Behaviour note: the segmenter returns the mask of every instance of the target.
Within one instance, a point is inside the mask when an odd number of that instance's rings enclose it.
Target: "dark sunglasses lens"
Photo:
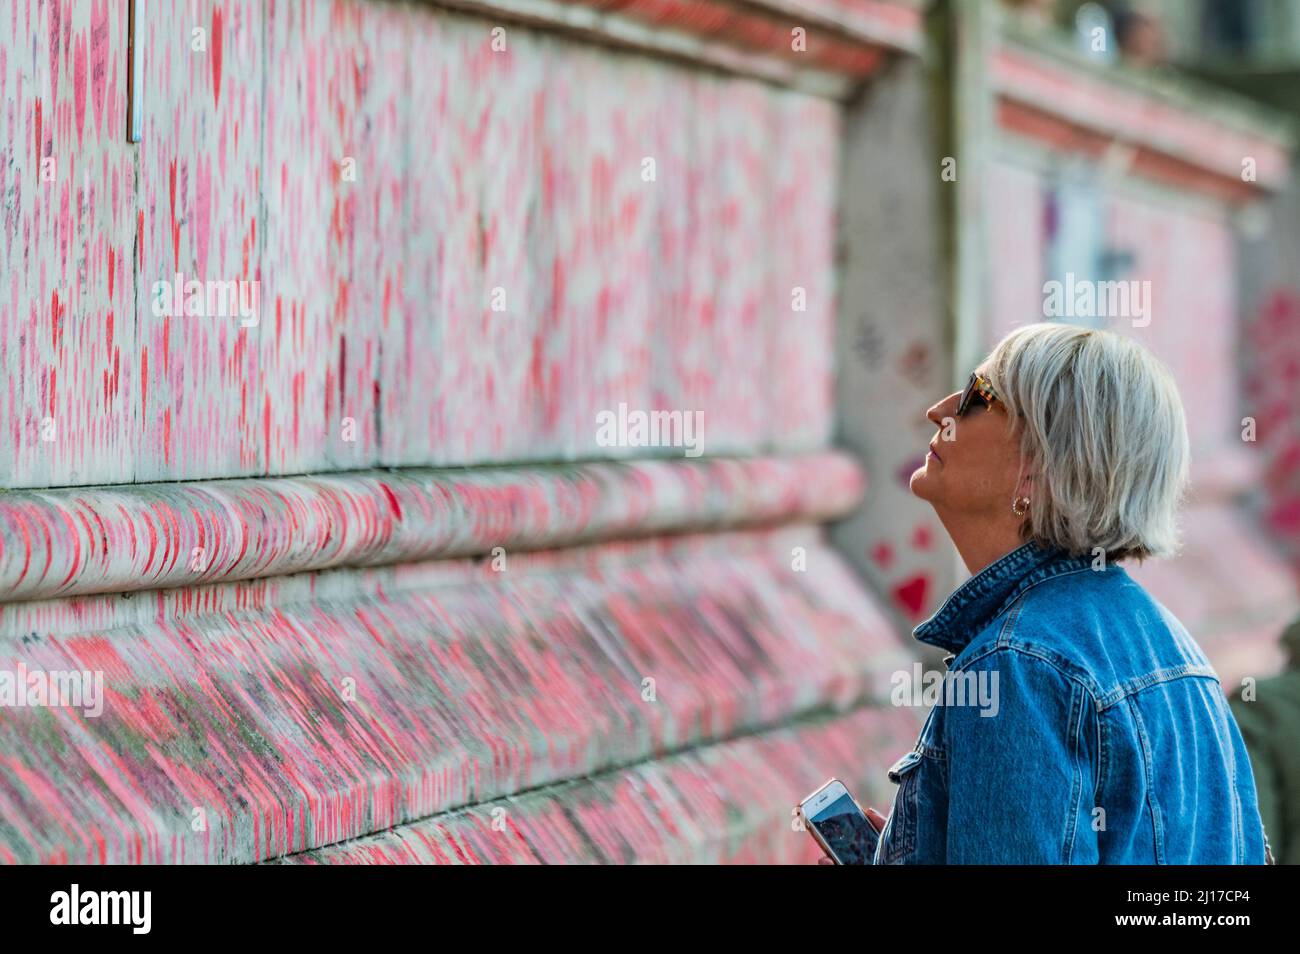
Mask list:
[[[960,417],[964,414],[970,405],[976,382],[976,377],[973,373],[961,395],[957,409],[956,416]]]

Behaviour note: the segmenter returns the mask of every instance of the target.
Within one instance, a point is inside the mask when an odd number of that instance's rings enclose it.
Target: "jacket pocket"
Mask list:
[[[888,770],[888,778],[899,786],[887,824],[881,834],[882,840],[880,863],[885,864],[899,863],[914,851],[916,842],[918,769],[921,764],[923,757],[919,751],[914,750],[899,758]]]

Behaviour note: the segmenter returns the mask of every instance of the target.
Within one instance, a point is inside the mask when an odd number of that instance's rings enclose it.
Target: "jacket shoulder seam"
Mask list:
[[[965,671],[973,664],[989,656],[999,653],[1013,654],[1039,660],[1050,667],[1068,682],[1076,683],[1084,690],[1087,699],[1091,700],[1094,713],[1102,712],[1097,695],[1080,674],[1068,670],[1061,666],[1053,656],[1033,646],[1005,643],[1000,640],[989,645],[956,668],[952,671]]]

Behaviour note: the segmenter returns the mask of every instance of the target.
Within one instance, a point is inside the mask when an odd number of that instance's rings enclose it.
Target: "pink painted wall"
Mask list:
[[[131,253],[141,212],[136,196],[137,149],[125,142],[126,67],[125,44],[126,4],[107,0],[63,3],[14,0],[0,14],[0,193],[5,199],[0,248],[0,486],[94,481],[133,473],[142,376],[134,293],[136,272]],[[55,440],[42,441],[42,424],[53,423]],[[42,159],[53,179],[42,181]]]
[[[492,51],[491,23],[406,5],[188,0],[151,6],[144,20],[143,142],[125,143],[126,5],[118,0],[18,0],[0,19],[0,99],[5,103],[0,188],[15,199],[0,236],[0,356],[7,373],[0,395],[0,482],[14,487],[291,473],[382,465],[435,465],[627,455],[596,443],[595,413],[618,406],[703,411],[706,452],[821,447],[831,430],[830,362],[837,109],[832,103],[748,80],[689,70],[507,25],[505,52]],[[260,281],[260,324],[245,328],[234,318],[158,318],[150,311],[154,281],[181,272],[188,278]],[[42,156],[57,160],[56,181],[39,182]],[[806,289],[807,311],[791,311],[793,288]],[[488,295],[499,285],[508,310],[492,312]],[[355,158],[356,182],[340,178],[343,157]],[[207,30],[207,51],[192,50],[193,30]],[[642,181],[643,158],[656,160],[656,181]],[[344,419],[355,421],[354,440],[344,440]]]
[[[1150,326],[1137,330],[1121,322],[1119,328],[1139,338],[1168,364],[1180,386],[1194,456],[1202,458],[1221,452],[1241,452],[1238,404],[1240,391],[1238,342],[1240,334],[1236,302],[1237,271],[1233,237],[1225,209],[1179,209],[1168,204],[1157,204],[1119,194],[1111,197],[1107,212],[1107,238],[1115,245],[1139,253],[1131,277],[1152,282],[1152,313]]]
[[[420,6],[350,0],[178,0],[144,5],[143,141],[125,142],[127,20],[123,0],[17,0],[0,14],[0,381],[0,669],[101,673],[104,710],[38,705],[0,710],[0,862],[254,862],[389,833],[305,860],[414,860],[391,840],[429,847],[419,860],[810,860],[813,841],[790,825],[793,804],[834,773],[879,805],[893,792],[880,770],[911,744],[920,713],[884,705],[887,676],[906,662],[886,617],[827,540],[820,523],[844,515],[864,490],[859,463],[826,449],[831,437],[839,105],[788,89],[505,24],[505,49],[493,51],[493,23]],[[682,461],[682,448],[600,445],[595,415],[620,406],[703,412],[702,461]],[[188,279],[259,282],[259,319],[155,316],[153,283],[180,272]],[[435,843],[465,813],[511,799],[505,831],[463,833],[446,854]],[[660,779],[682,797],[682,825],[655,825]],[[575,844],[547,841],[562,813]],[[57,159],[54,182],[40,182],[42,157]]]
[[[1008,163],[990,163],[987,175],[987,208],[996,211],[988,217],[990,246],[997,254],[988,258],[986,269],[988,304],[983,343],[990,347],[1014,328],[1022,324],[1043,320],[1043,298],[1045,238],[1043,182],[1040,175],[1029,169]]]

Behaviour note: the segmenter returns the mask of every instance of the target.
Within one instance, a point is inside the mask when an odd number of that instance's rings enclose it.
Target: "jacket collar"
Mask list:
[[[1088,556],[1070,558],[1063,550],[1042,547],[1030,541],[1002,556],[959,586],[936,612],[913,630],[913,636],[919,641],[959,654],[972,638],[1003,612],[1029,586],[1055,575],[1089,566]]]

